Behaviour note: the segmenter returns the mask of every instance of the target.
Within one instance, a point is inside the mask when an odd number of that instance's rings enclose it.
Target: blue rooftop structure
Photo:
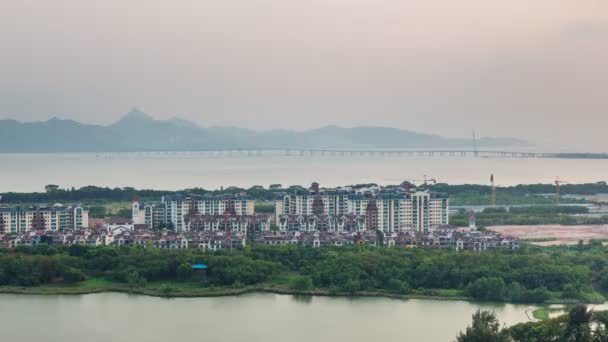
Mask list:
[[[201,270],[206,269],[209,267],[205,264],[193,264],[192,267],[193,270]]]

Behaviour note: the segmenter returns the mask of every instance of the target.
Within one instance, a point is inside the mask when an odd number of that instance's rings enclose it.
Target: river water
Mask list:
[[[54,341],[69,342],[196,341],[302,342],[345,341],[351,342],[390,341],[453,341],[456,335],[470,323],[472,314],[478,309],[494,310],[502,323],[509,325],[528,320],[525,311],[534,307],[523,305],[501,304],[483,305],[460,301],[410,300],[405,301],[380,298],[359,298],[299,297],[269,294],[251,294],[233,297],[167,299],[143,296],[109,293],[78,296],[52,296],[0,295],[0,316],[1,340],[16,342],[41,342]]]
[[[143,156],[135,154],[116,154],[74,153],[70,154],[0,154],[0,192],[15,191],[19,192],[42,191],[46,184],[56,184],[62,187],[79,187],[87,185],[118,187],[130,186],[140,188],[175,190],[196,187],[212,189],[230,186],[249,187],[255,185],[267,186],[274,183],[286,185],[307,185],[316,180],[326,186],[344,185],[362,183],[397,184],[404,180],[420,180],[425,175],[450,184],[487,184],[491,173],[495,174],[497,184],[503,186],[526,183],[552,183],[557,176],[572,183],[608,181],[608,160],[522,159],[491,159],[487,158],[449,159],[356,156],[352,157],[268,156],[211,156],[170,154],[151,156]]]

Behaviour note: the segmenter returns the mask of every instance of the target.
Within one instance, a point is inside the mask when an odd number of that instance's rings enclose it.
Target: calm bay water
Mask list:
[[[425,174],[440,181],[455,184],[471,183],[478,184],[488,184],[490,174],[494,173],[498,185],[509,185],[525,183],[551,183],[558,176],[573,183],[608,181],[608,160],[520,159],[429,159],[422,158],[414,159],[394,157],[358,157],[234,156],[189,156],[174,154],[146,157],[130,154],[101,155],[93,153],[71,154],[0,154],[0,192],[15,191],[42,191],[45,184],[56,184],[65,187],[92,185],[116,187],[132,186],[138,188],[174,190],[195,187],[214,189],[230,186],[249,187],[253,185],[268,185],[273,183],[307,185],[314,181],[329,186],[363,183],[396,184],[406,179],[422,179]]]
[[[2,340],[35,342],[58,341],[66,342],[177,341],[227,341],[274,342],[347,341],[351,342],[388,341],[452,341],[460,330],[470,324],[471,316],[478,308],[494,310],[502,323],[509,325],[528,320],[525,311],[534,307],[522,305],[482,305],[460,301],[411,300],[404,301],[379,298],[362,298],[358,299],[315,297],[300,298],[291,296],[267,294],[253,294],[234,297],[173,299],[107,293],[78,296],[48,296],[0,295],[0,326],[2,330]]]

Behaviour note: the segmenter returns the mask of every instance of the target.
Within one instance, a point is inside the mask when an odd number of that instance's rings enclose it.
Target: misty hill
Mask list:
[[[204,128],[182,119],[157,120],[138,110],[133,110],[118,121],[108,126],[85,124],[74,121],[55,118],[42,122],[19,122],[15,120],[0,120],[0,152],[88,152],[210,150],[217,149],[309,149],[334,148],[338,149],[389,148],[472,148],[471,139],[454,139],[393,128],[379,127],[364,127],[344,128],[329,126],[301,132],[286,130],[257,131],[232,127],[212,127]],[[477,141],[479,148],[526,146],[527,142],[511,138],[482,138]]]

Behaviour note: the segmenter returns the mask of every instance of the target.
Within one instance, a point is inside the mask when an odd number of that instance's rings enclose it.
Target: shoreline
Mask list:
[[[335,292],[326,290],[308,290],[304,291],[260,286],[255,286],[237,289],[229,288],[193,289],[189,290],[175,289],[168,292],[158,288],[131,288],[119,285],[95,288],[61,287],[18,287],[0,286],[0,294],[30,295],[39,296],[65,295],[71,296],[106,293],[118,293],[139,295],[160,298],[203,298],[239,296],[258,293],[298,296],[345,298],[383,298],[401,300],[419,299],[441,301],[465,301],[470,303],[493,304],[532,305],[540,306],[558,304],[569,304],[580,303],[579,301],[554,299],[543,303],[488,302],[477,301],[465,296],[456,296],[409,294],[402,295],[383,292],[359,292],[355,294]],[[601,304],[605,302],[590,302],[584,304]]]
[[[472,302],[471,298],[460,296],[422,295],[403,295],[380,292],[361,292],[354,294],[335,292],[324,290],[308,290],[304,291],[258,286],[249,287],[237,289],[229,288],[220,288],[189,290],[180,289],[169,292],[164,292],[160,289],[156,288],[129,288],[125,286],[115,286],[85,289],[76,287],[50,287],[46,286],[42,287],[26,287],[0,286],[0,294],[41,295],[39,296],[56,295],[82,295],[104,293],[119,293],[140,295],[161,298],[200,298],[221,297],[238,296],[256,293],[264,293],[284,295],[303,296],[334,297],[345,297],[356,298],[375,297],[404,300],[413,299],[448,300],[460,300]]]

